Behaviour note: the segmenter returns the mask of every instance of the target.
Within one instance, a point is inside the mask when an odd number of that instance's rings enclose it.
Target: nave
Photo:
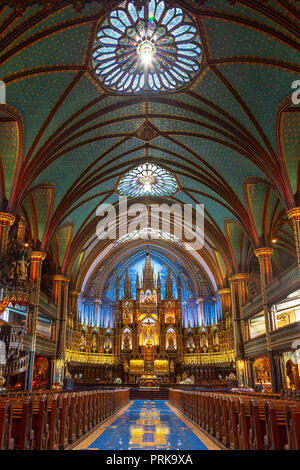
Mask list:
[[[146,400],[134,400],[125,405],[118,413],[96,429],[87,437],[73,447],[73,450],[190,450],[217,450],[220,448],[198,428],[187,419],[170,404],[169,401],[158,400],[154,401]]]

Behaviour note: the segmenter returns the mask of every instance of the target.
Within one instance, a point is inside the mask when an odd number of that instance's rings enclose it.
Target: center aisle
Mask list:
[[[163,450],[220,450],[218,446],[211,441],[208,437],[189,421],[185,418],[167,402],[162,400],[149,401],[139,400],[134,400],[124,409],[112,418],[73,448],[73,450],[155,450],[159,449]]]

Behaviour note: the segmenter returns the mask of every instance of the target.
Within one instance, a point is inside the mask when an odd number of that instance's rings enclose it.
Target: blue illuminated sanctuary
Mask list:
[[[175,366],[181,358],[189,354],[192,359],[201,344],[205,353],[207,349],[207,332],[218,327],[222,316],[219,295],[214,295],[204,272],[193,272],[190,266],[159,246],[144,245],[130,254],[126,253],[116,261],[112,258],[94,274],[86,290],[86,295],[79,298],[79,319],[82,326],[80,342],[81,348],[85,351],[87,338],[91,334],[98,349],[93,352],[101,352],[108,356],[117,357],[121,360],[127,380],[136,382],[145,373],[153,373],[161,380],[168,380],[175,370]],[[98,350],[99,342],[95,337],[102,330],[101,351]]]

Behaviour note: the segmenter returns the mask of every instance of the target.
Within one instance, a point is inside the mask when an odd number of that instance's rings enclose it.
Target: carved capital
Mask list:
[[[79,297],[81,294],[81,292],[79,291],[71,291],[71,295],[75,297]]]
[[[230,294],[231,292],[230,288],[223,288],[219,290],[218,291],[218,292],[220,295],[225,294]]]
[[[68,283],[69,281],[69,280],[66,276],[58,274],[57,274],[53,276],[53,281],[55,282],[59,282]]]
[[[0,225],[7,226],[12,226],[15,220],[15,216],[14,216],[11,214],[3,212],[0,212]]]
[[[245,273],[238,273],[231,275],[229,278],[230,281],[235,281],[233,282],[237,281],[242,280],[247,280],[249,276],[249,274]]]
[[[300,220],[300,207],[296,207],[288,211],[287,212],[288,218],[289,220],[296,221]]]
[[[257,248],[254,252],[256,256],[256,257],[261,258],[268,258],[272,256],[273,252],[273,248],[269,247],[260,247],[262,248]]]
[[[32,250],[31,257],[32,261],[44,261],[47,255],[47,254],[43,252],[33,251]]]

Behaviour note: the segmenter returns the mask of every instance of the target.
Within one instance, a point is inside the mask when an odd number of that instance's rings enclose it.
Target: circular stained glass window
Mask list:
[[[192,18],[182,9],[176,7],[168,9],[163,1],[157,0],[150,0],[138,11],[133,1],[122,2],[99,26],[97,32],[92,55],[92,68],[103,85],[117,92],[137,93],[144,91],[171,91],[182,87],[188,84],[198,71],[202,56],[200,39],[195,25]]]
[[[177,183],[175,177],[168,171],[152,163],[144,163],[136,168],[132,169],[121,178],[118,187],[118,191],[121,195],[134,197],[143,196],[168,196],[175,193],[178,189]]]

